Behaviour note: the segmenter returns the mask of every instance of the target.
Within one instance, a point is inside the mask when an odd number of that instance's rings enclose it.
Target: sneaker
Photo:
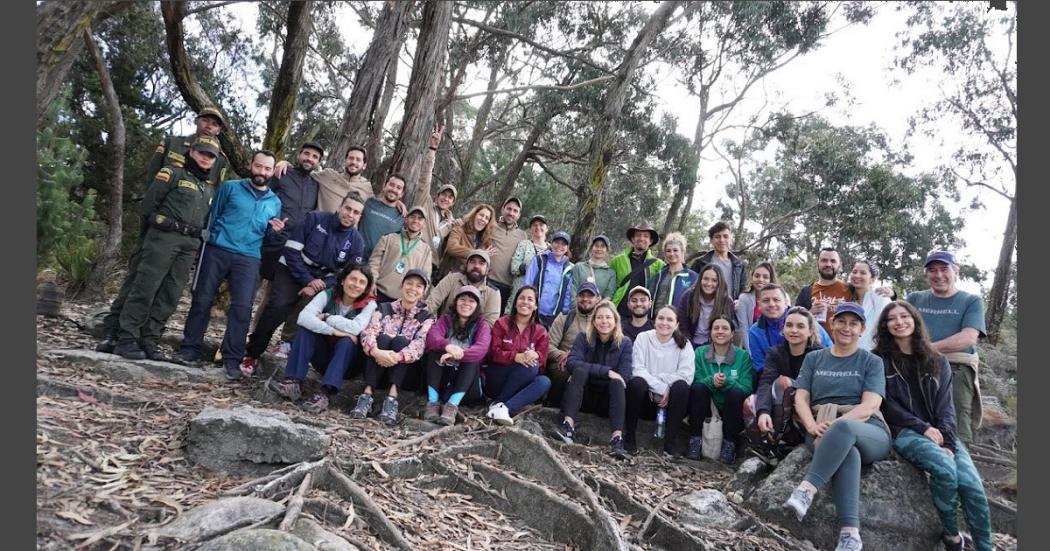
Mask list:
[[[316,393],[303,403],[301,407],[305,412],[316,414],[323,412],[329,407],[329,400],[327,395],[323,393]]]
[[[382,410],[378,417],[383,422],[388,425],[396,425],[398,420],[399,403],[396,397],[387,396],[382,405]]]
[[[458,406],[447,403],[442,406],[441,413],[437,421],[438,424],[450,426],[455,424],[458,410]]]
[[[962,551],[966,549],[966,538],[961,536],[957,542],[951,542],[947,537],[943,537],[942,541],[945,551]]]
[[[249,378],[253,376],[256,371],[258,364],[258,358],[245,357],[241,362],[239,366],[240,371],[244,376]]]
[[[167,362],[170,359],[163,353],[155,342],[148,340],[142,340],[140,345],[148,360]]]
[[[838,543],[834,551],[859,551],[863,548],[862,541],[858,535],[856,535],[852,532],[847,531],[845,532],[840,532]]]
[[[574,427],[564,420],[556,427],[556,433],[559,438],[566,443],[570,444],[574,443],[575,433]]]
[[[628,454],[633,456],[638,454],[638,450],[636,441],[624,439],[624,448]]]
[[[275,354],[276,357],[281,358],[287,358],[291,350],[291,343],[285,341],[281,341],[278,346],[277,352]]]
[[[720,461],[726,464],[733,464],[736,459],[736,444],[730,440],[723,439],[719,457]]]
[[[362,394],[357,397],[357,401],[355,406],[349,413],[350,417],[356,419],[362,419],[366,418],[370,415],[374,401],[373,395],[369,394]]]
[[[627,457],[627,453],[624,447],[622,436],[615,436],[611,438],[609,443],[610,455],[618,459],[624,459]]]
[[[233,381],[241,379],[244,376],[238,364],[230,363],[224,363],[223,365],[225,373],[227,379]]]
[[[441,415],[441,404],[437,402],[428,402],[425,409],[424,416],[424,420],[430,422],[436,422]]]
[[[142,360],[147,358],[146,353],[141,348],[137,342],[133,341],[118,343],[114,348],[113,353],[131,360]]]
[[[301,386],[300,382],[293,379],[288,379],[278,382],[277,380],[271,379],[267,387],[280,396],[294,402],[301,398]]]
[[[798,520],[802,521],[808,510],[813,500],[813,494],[801,487],[797,487],[791,494],[787,501],[784,503],[784,507],[793,510]]]
[[[688,445],[688,449],[685,458],[700,461],[702,457],[702,436],[690,436]]]
[[[509,410],[503,402],[498,402],[491,405],[486,416],[492,419],[498,424],[503,425],[513,425],[513,420],[509,414]]]
[[[187,366],[195,366],[201,362],[201,358],[192,354],[192,353],[182,350],[180,350],[171,357],[171,362],[174,363]]]
[[[108,353],[113,353],[117,345],[117,339],[113,336],[107,335],[96,345],[95,349],[97,352]]]

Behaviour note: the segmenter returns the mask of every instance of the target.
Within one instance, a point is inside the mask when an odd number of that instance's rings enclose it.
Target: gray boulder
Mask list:
[[[346,540],[339,536],[331,532],[324,529],[321,525],[309,518],[301,517],[296,522],[292,534],[319,549],[323,549],[329,551],[359,551],[359,548],[351,544]]]
[[[769,466],[759,458],[755,457],[750,457],[742,462],[738,468],[736,473],[728,486],[728,493],[737,495],[743,498],[756,488],[759,482],[769,471]]]
[[[678,521],[688,530],[697,531],[706,528],[728,529],[740,519],[739,515],[730,504],[722,492],[712,489],[702,489],[680,497],[674,500],[681,511]]]
[[[287,464],[315,460],[323,457],[331,439],[321,430],[293,422],[286,414],[276,411],[242,406],[231,409],[220,409],[208,406],[191,421],[187,442],[187,455],[193,461],[209,469],[240,475],[259,474]]]
[[[894,551],[929,551],[937,546],[941,532],[940,523],[935,511],[925,474],[892,453],[890,458],[867,467],[862,471],[860,505],[861,533],[865,548]],[[746,505],[762,518],[789,529],[796,537],[814,542],[819,548],[835,548],[840,524],[831,497],[831,485],[826,486],[817,496],[803,521],[799,523],[791,511],[784,509],[783,505],[793,489],[802,481],[813,456],[805,446],[799,446],[784,459],[747,499]]]
[[[159,380],[180,383],[207,383],[226,384],[225,377],[220,369],[204,369],[182,366],[174,363],[146,360],[129,360],[117,355],[79,349],[54,349],[40,353],[44,356],[77,363],[95,372],[105,375],[115,382],[135,383]]]
[[[271,529],[253,529],[236,531],[210,541],[198,547],[198,551],[316,551],[316,547],[287,532]]]
[[[187,511],[168,524],[152,531],[158,536],[172,538],[187,542],[202,541],[237,528],[259,522],[283,512],[286,508],[272,501],[253,497],[232,497],[209,502]]]

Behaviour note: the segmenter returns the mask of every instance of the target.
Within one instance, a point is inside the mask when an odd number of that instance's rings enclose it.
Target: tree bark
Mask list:
[[[267,132],[262,146],[276,153],[278,159],[284,158],[288,144],[287,139],[295,110],[298,94],[303,77],[303,69],[305,57],[308,47],[312,24],[311,12],[313,4],[312,0],[301,2],[291,2],[288,9],[287,20],[287,30],[284,42],[284,50],[280,69],[273,86],[267,123]]]
[[[365,54],[355,77],[353,89],[341,123],[337,141],[331,150],[327,166],[338,170],[342,168],[346,153],[352,145],[372,144],[381,145],[383,127],[386,111],[380,109],[381,102],[390,107],[383,84],[386,79],[391,95],[394,79],[390,79],[388,75],[392,68],[396,72],[397,56],[408,28],[408,18],[413,2],[388,0],[383,7],[370,44]],[[368,161],[373,167],[380,164],[380,152],[369,149]]]
[[[375,164],[372,168],[371,180],[374,192],[378,191],[382,185],[381,176],[385,175],[389,165],[388,158],[385,163],[381,161],[384,157],[383,143],[385,123],[397,84],[398,58],[395,56],[388,68],[379,107],[374,116],[375,131],[369,134],[366,149],[369,160],[374,159]]]
[[[405,196],[413,197],[418,180],[420,166],[435,117],[434,107],[443,78],[453,3],[449,2],[428,0],[424,8],[421,27],[405,104],[405,113],[391,161],[392,172],[402,173],[406,177]]]
[[[688,204],[691,205],[694,190],[697,182],[695,175],[693,181],[680,183],[672,200],[663,228],[663,234],[666,235],[672,228],[683,204],[688,196]],[[701,153],[704,148],[705,128],[708,116],[709,89],[705,86],[701,88],[699,95],[700,101],[700,112],[698,116],[693,145],[697,158],[697,174],[699,174],[699,167],[702,162]],[[687,218],[688,209],[681,211],[678,227],[679,232],[687,223]]]
[[[91,56],[98,75],[105,102],[104,111],[108,123],[109,143],[107,144],[112,154],[106,209],[104,214],[107,230],[98,248],[98,254],[88,278],[76,298],[92,300],[102,298],[107,280],[119,258],[122,238],[124,153],[126,140],[126,131],[119,100],[104,58],[88,27],[83,33],[83,40]]]
[[[1016,195],[1011,201],[1007,221],[993,283],[989,296],[989,306],[986,314],[987,336],[988,342],[993,345],[998,343],[999,333],[1008,305],[1008,292],[1011,281],[1011,268],[1017,236],[1017,220]]]
[[[460,189],[464,189],[470,180],[471,174],[481,143],[494,100],[494,94],[486,95],[477,113],[470,143],[461,163],[459,185]],[[494,91],[498,84],[498,76],[501,67],[500,63],[493,62],[487,87],[488,92]]]
[[[208,106],[219,108],[197,81],[193,74],[185,47],[184,30],[182,22],[187,13],[187,3],[177,1],[165,0],[160,3],[166,34],[166,42],[173,75],[181,95],[188,105],[196,112]],[[242,144],[233,129],[226,125],[218,137],[232,169],[239,175],[249,175],[250,153]]]
[[[677,231],[684,232],[688,223],[696,189],[696,185],[691,186],[685,203],[682,208],[678,221]]]
[[[572,232],[571,250],[574,258],[582,258],[594,229],[599,204],[612,159],[619,122],[625,100],[636,70],[645,52],[654,39],[662,32],[669,22],[670,16],[680,3],[676,0],[663,1],[636,36],[626,55],[619,71],[607,90],[602,111],[596,122],[589,148],[587,181],[577,187],[578,217]]]

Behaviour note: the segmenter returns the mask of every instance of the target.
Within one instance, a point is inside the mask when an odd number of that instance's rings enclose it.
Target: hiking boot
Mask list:
[[[107,335],[96,345],[95,349],[97,352],[108,353],[113,353],[118,343],[117,338],[111,335]]]
[[[627,453],[624,447],[622,436],[617,435],[617,436],[612,437],[609,443],[610,455],[618,459],[623,459],[627,458]]]
[[[701,460],[702,456],[702,436],[690,436],[688,446],[688,450],[685,457],[691,460]]]
[[[835,551],[861,551],[863,547],[859,534],[855,536],[853,532],[846,531],[840,533],[837,546],[836,546]]]
[[[258,358],[245,357],[240,363],[239,368],[242,374],[246,377],[251,378],[255,373],[257,369],[258,365]]]
[[[720,461],[726,464],[733,464],[736,459],[736,444],[730,440],[723,439],[719,457]]]
[[[188,351],[180,350],[173,355],[170,359],[172,363],[188,366],[196,366],[201,362],[201,358]]]
[[[147,358],[146,353],[141,348],[137,342],[133,341],[127,341],[116,344],[113,353],[131,360],[142,360]]]
[[[329,407],[329,400],[327,395],[323,393],[316,393],[303,403],[301,407],[305,412],[316,414],[323,412]]]
[[[292,379],[286,379],[280,382],[271,379],[267,386],[280,396],[294,402],[301,398],[301,385],[299,381]]]
[[[143,340],[140,344],[143,351],[146,355],[146,358],[150,360],[157,361],[167,362],[169,359],[160,349],[156,343],[150,340]]]
[[[378,417],[383,422],[388,425],[396,425],[398,420],[399,403],[396,397],[387,396],[383,402],[381,412]]]
[[[556,425],[555,434],[564,442],[570,444],[574,443],[575,433],[574,427],[564,420],[557,426]]]
[[[503,402],[498,402],[491,405],[486,416],[492,419],[498,424],[503,425],[513,425],[513,420],[509,414],[509,410]]]
[[[458,410],[458,406],[448,403],[447,403],[442,406],[440,417],[437,419],[437,423],[446,426],[450,426],[455,424]]]
[[[232,363],[224,363],[223,366],[225,371],[225,375],[227,379],[231,381],[239,380],[244,376],[238,364]]]
[[[430,422],[436,423],[441,414],[441,404],[437,402],[428,402],[425,409],[424,416],[424,420]]]
[[[965,538],[960,536],[958,542],[951,542],[946,536],[942,538],[943,547],[947,551],[963,551],[967,548]]]
[[[812,493],[800,486],[793,491],[788,499],[784,504],[784,507],[791,510],[795,513],[797,520],[802,521],[810,506],[814,497]]]
[[[373,395],[363,393],[357,397],[357,401],[355,407],[350,411],[349,416],[354,419],[365,419],[370,415],[374,401]]]

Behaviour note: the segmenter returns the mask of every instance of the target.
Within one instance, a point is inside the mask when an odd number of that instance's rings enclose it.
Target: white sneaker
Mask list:
[[[276,355],[276,356],[280,358],[287,358],[291,350],[291,344],[285,341],[280,341]]]
[[[509,416],[509,411],[503,402],[495,403],[490,406],[486,415],[497,423],[503,425],[513,425],[513,419]]]

